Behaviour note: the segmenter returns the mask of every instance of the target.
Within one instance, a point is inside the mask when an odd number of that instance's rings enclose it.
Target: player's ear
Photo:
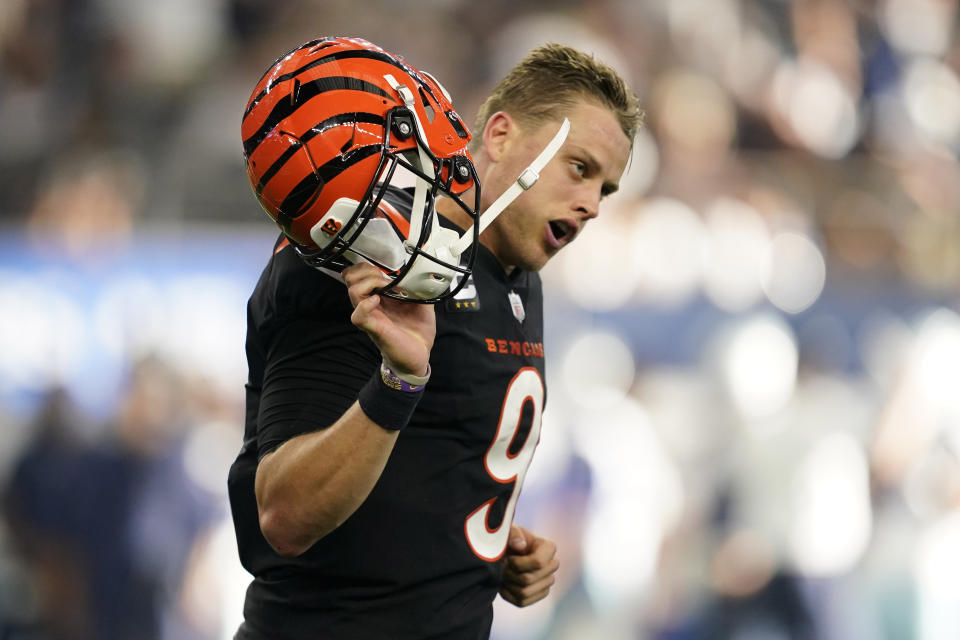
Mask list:
[[[517,123],[507,112],[497,111],[488,119],[483,131],[483,144],[484,150],[490,160],[495,162],[500,161],[508,149],[517,129]]]

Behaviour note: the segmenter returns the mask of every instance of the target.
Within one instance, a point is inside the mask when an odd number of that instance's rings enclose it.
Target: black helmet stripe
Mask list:
[[[331,76],[317,79],[297,86],[294,92],[280,99],[275,105],[260,128],[251,136],[242,142],[245,156],[249,157],[270,131],[280,122],[288,117],[309,100],[324,92],[339,90],[361,91],[384,97],[391,97],[379,87],[363,80],[341,76]]]
[[[384,145],[376,144],[355,148],[342,155],[337,155],[303,178],[288,194],[279,208],[277,220],[286,230],[292,221],[301,213],[301,209],[306,203],[317,195],[324,185],[345,170],[365,159],[382,151]]]
[[[290,51],[282,56],[277,58],[269,68],[261,75],[256,84],[258,85],[269,72],[286,57],[304,49],[314,47],[333,40],[335,39],[331,37],[318,38],[305,43]],[[262,94],[257,98],[262,97]]]
[[[256,194],[260,194],[265,186],[272,178],[295,153],[300,150],[303,145],[317,135],[331,128],[347,124],[362,122],[384,126],[385,122],[384,118],[375,114],[362,112],[348,112],[331,117],[312,127],[300,137],[296,138],[297,142],[290,145],[281,155],[261,176],[256,186]]]
[[[345,59],[370,59],[384,62],[402,70],[416,79],[430,94],[437,101],[428,84],[423,81],[415,70],[391,55],[384,52],[365,50],[347,50],[327,55],[307,63],[293,71],[278,76],[270,81],[268,85],[251,100],[243,115],[244,120],[250,112],[269,91],[279,83],[289,80],[310,69],[332,62]],[[289,53],[304,49],[305,45]],[[317,44],[317,40],[307,44]]]

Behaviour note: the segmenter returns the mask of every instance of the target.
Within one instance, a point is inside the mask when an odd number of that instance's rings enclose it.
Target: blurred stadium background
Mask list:
[[[629,77],[648,113],[622,188],[583,237],[547,268],[549,397],[542,440],[518,512],[517,521],[558,541],[563,556],[559,581],[550,599],[525,611],[497,604],[495,639],[706,638],[954,639],[960,637],[960,319],[960,49],[954,0],[644,0],[329,2],[314,0],[4,0],[0,5],[0,491],[0,638],[229,639],[237,623],[247,576],[237,563],[225,495],[226,470],[241,442],[245,303],[273,242],[275,231],[250,194],[240,158],[239,117],[254,82],[277,55],[317,35],[358,35],[391,49],[441,79],[468,120],[497,78],[534,45],[553,39],[592,51]]]

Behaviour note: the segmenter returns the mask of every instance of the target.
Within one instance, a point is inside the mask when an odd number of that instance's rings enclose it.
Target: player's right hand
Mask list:
[[[368,263],[362,262],[345,269],[342,273],[354,311],[351,318],[353,324],[367,333],[379,349],[385,360],[389,361],[399,374],[425,375],[428,369],[430,351],[436,335],[436,320],[433,305],[403,302],[377,295],[374,291],[389,284],[390,280],[381,270]]]

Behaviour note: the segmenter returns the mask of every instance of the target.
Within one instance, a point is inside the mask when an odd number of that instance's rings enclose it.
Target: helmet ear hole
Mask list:
[[[422,87],[419,87],[419,92],[422,103],[423,104],[427,119],[429,123],[433,123],[435,116],[435,111]]]

